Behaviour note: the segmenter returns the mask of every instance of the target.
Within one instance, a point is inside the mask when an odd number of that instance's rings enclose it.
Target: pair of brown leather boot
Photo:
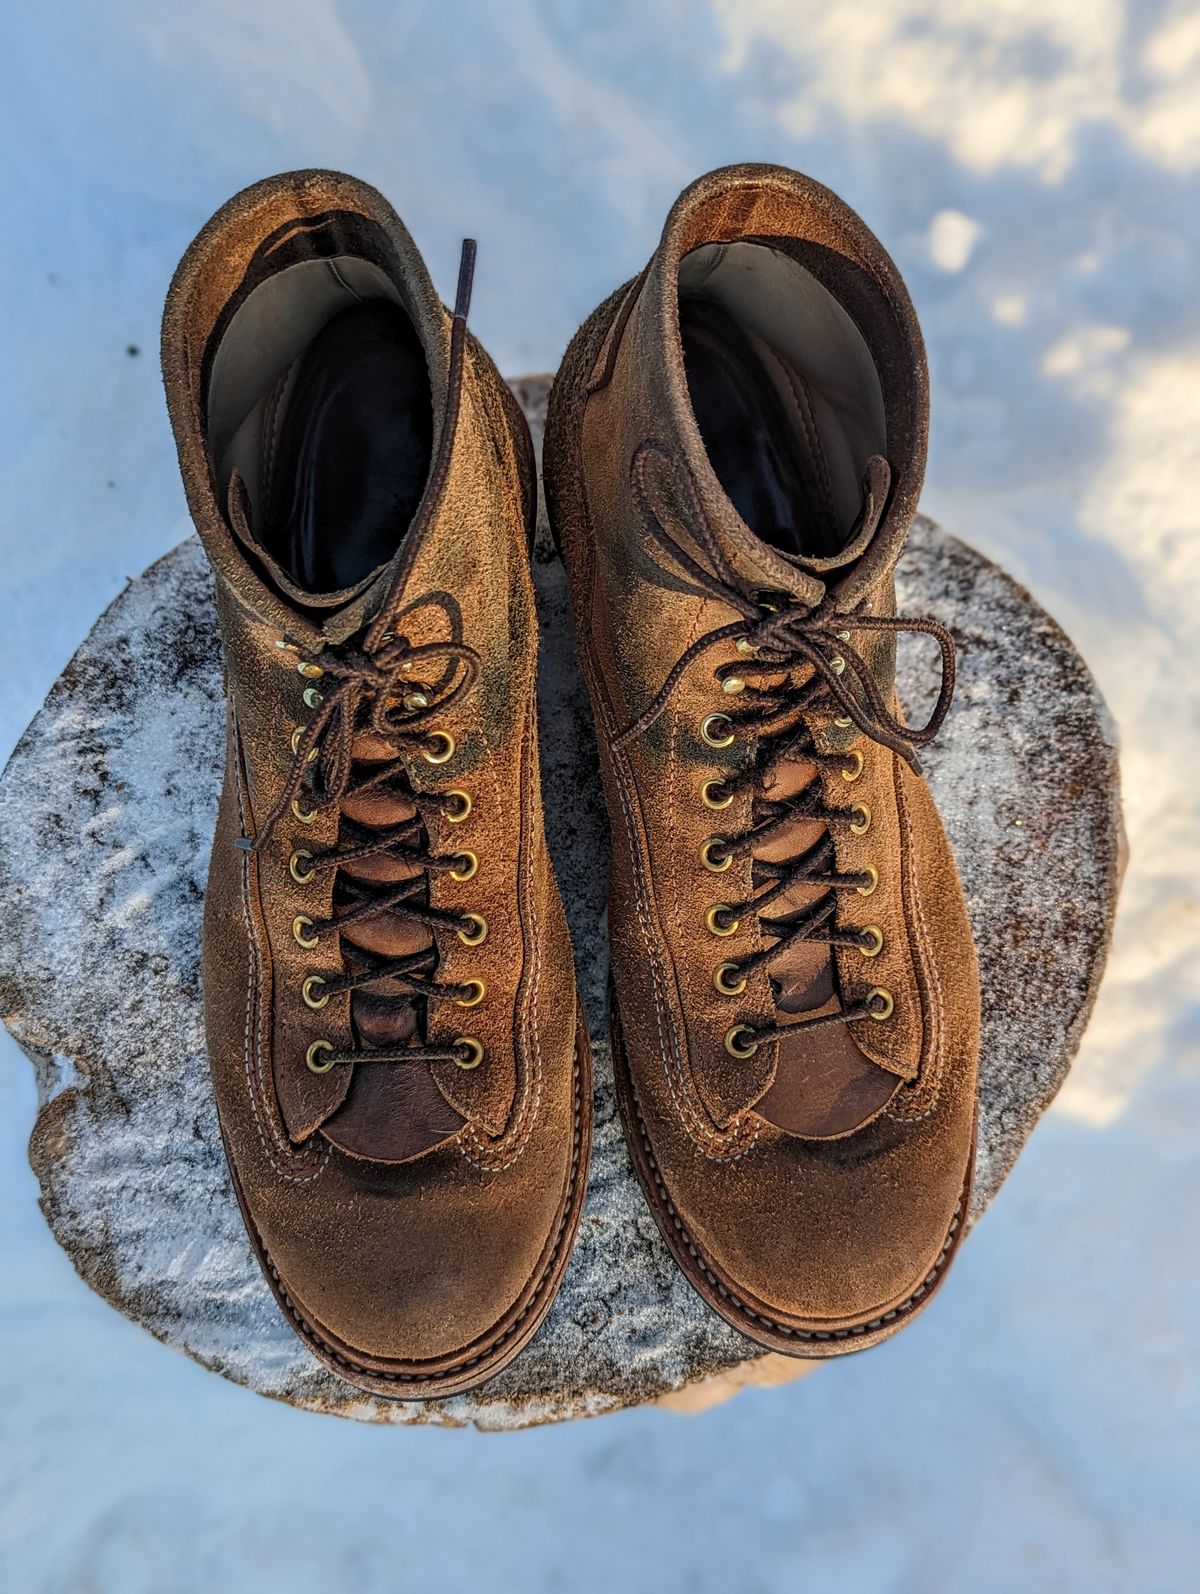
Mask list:
[[[538,487],[527,425],[488,356],[465,328],[474,247],[465,245],[456,310],[447,313],[406,230],[374,190],[333,172],[300,172],[255,185],[221,209],[185,254],[168,296],[162,341],[166,390],[190,507],[215,571],[228,691],[228,751],[205,909],[203,972],[211,1074],[234,1184],[254,1247],[288,1320],[321,1359],[362,1388],[403,1398],[445,1396],[483,1381],[514,1357],[546,1316],[582,1212],[591,1132],[590,1050],[543,827],[536,728],[536,625],[528,559]],[[832,1354],[883,1338],[929,1299],[961,1235],[974,1147],[979,982],[956,869],[913,753],[941,724],[952,688],[953,644],[937,624],[895,617],[893,570],[918,498],[925,453],[928,386],[919,331],[897,270],[859,218],[823,187],[780,168],[742,166],[710,174],[679,198],[648,268],[593,313],[571,344],[552,393],[544,459],[547,502],[571,585],[581,661],[594,707],[613,833],[610,903],[614,1067],[631,1157],[678,1265],[713,1308],[759,1343],[804,1356]],[[896,633],[928,632],[942,649],[942,688],[927,726],[908,727],[894,695]]]

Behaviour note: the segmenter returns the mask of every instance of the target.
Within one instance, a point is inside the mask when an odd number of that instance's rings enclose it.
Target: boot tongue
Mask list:
[[[420,1043],[417,1001],[399,980],[389,979],[352,992],[350,1014],[356,1043],[364,1049],[344,1103],[324,1126],[325,1135],[346,1152],[373,1160],[397,1162],[411,1158],[459,1131],[464,1120],[444,1099],[428,1068],[369,1062],[370,1050]],[[435,949],[431,929],[417,918],[382,912],[345,928],[340,937],[347,972],[355,973],[377,963]],[[356,886],[383,891],[407,881],[420,881],[423,870],[392,855],[379,854],[340,865],[334,899],[335,912],[357,899]],[[341,804],[342,818],[364,828],[385,831],[415,818],[418,810],[411,796],[375,787],[346,797]],[[387,742],[364,733],[356,740],[354,779],[364,778],[396,755]],[[427,894],[422,885],[416,889],[422,898]]]
[[[888,461],[882,455],[873,455],[867,461],[862,480],[862,504],[856,521],[842,549],[835,554],[822,557],[798,555],[788,555],[789,561],[805,571],[822,578],[832,573],[844,571],[862,557],[876,538],[888,499],[892,475]]]
[[[903,525],[884,518],[893,474],[884,456],[870,456],[863,471],[861,509],[842,547],[835,555],[819,556],[786,552],[752,532],[728,500],[707,503],[708,519],[728,561],[747,591],[786,593],[801,604],[814,608],[821,602],[834,578],[854,586],[856,594],[860,585],[859,572],[870,571],[866,586],[874,582],[882,570],[896,563],[903,539]],[[688,509],[672,500],[670,483],[663,484],[661,504],[686,525]]]
[[[833,1025],[808,1033],[802,1028],[780,1041],[775,1081],[756,1109],[783,1130],[808,1138],[845,1134],[875,1114],[894,1093],[898,1079],[868,1060],[854,1043],[847,1026]],[[834,949],[819,941],[799,940],[769,966],[776,999],[776,1020],[781,1026],[840,1010],[841,1002],[836,983]],[[891,482],[891,470],[883,456],[873,456],[865,466],[862,511],[844,548],[834,556],[789,560],[808,573],[822,578],[844,571],[843,589],[856,580],[853,568],[881,547],[880,526]],[[809,854],[829,856],[825,869],[835,868],[832,839],[821,820],[790,818],[753,854],[757,863],[774,864],[790,863]],[[818,765],[799,751],[778,763],[762,786],[763,797],[772,803],[794,799],[820,778]],[[767,918],[787,924],[808,915],[828,892],[824,885],[796,882],[769,905]]]
[[[300,588],[262,546],[255,535],[251,498],[245,482],[236,469],[231,474],[226,500],[226,519],[230,530],[250,563],[292,608],[306,615],[322,629],[325,639],[335,643],[344,640],[360,628],[378,606],[385,592],[391,565],[382,566],[351,587],[328,593],[313,593]]]

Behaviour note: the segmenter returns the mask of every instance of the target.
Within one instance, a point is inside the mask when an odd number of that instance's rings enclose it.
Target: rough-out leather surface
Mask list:
[[[483,349],[467,337],[461,383],[454,382],[450,320],[404,227],[376,192],[338,174],[307,171],[269,180],[238,195],[198,234],[172,282],[163,323],[163,374],[189,507],[214,571],[229,707],[226,768],[207,884],[202,971],[209,1057],[222,1131],[249,1229],[286,1312],[317,1351],[374,1393],[429,1395],[479,1381],[517,1353],[548,1308],[578,1223],[589,1141],[587,1049],[580,1041],[572,953],[542,828],[536,712],[536,618],[528,551],[536,486],[528,427]],[[226,307],[296,232],[310,249],[345,251],[342,232],[356,232],[378,253],[421,338],[432,390],[436,457],[460,399],[447,470],[435,473],[392,561],[357,599],[320,619],[260,581],[228,527],[209,463],[203,370]],[[419,805],[427,853],[444,861],[470,848],[476,863],[469,879],[429,869],[428,905],[448,915],[476,914],[487,932],[469,947],[450,922],[437,932],[437,986],[483,982],[484,998],[467,1011],[448,994],[427,997],[426,1041],[444,1048],[469,1035],[483,1050],[472,1069],[443,1056],[426,1062],[369,1060],[410,1037],[364,1045],[360,993],[338,992],[317,1011],[301,998],[306,978],[338,979],[350,940],[385,958],[396,954],[381,939],[394,916],[375,915],[371,929],[323,930],[313,947],[299,945],[292,925],[334,918],[333,868],[298,881],[288,861],[302,847],[315,860],[347,844],[341,822],[354,788],[306,821],[286,802],[295,744],[315,712],[303,700],[313,656],[329,661],[321,686],[332,712],[347,638],[372,661],[387,658],[387,636],[412,653],[414,674],[379,688],[379,709],[421,684],[426,741],[407,744],[403,774]],[[449,690],[462,661],[420,658],[419,648],[469,646],[479,666],[457,697]],[[363,735],[361,717],[351,727],[355,764],[398,756],[387,735]],[[434,1132],[415,1146],[403,1140],[414,1119],[412,1093],[421,1087]],[[306,1053],[315,1043],[357,1056],[322,1073],[306,1067]],[[457,823],[444,795],[465,791],[472,806]],[[444,739],[445,757],[421,758],[433,735]],[[240,837],[257,838],[259,851],[238,848]]]
[[[974,1138],[980,989],[971,932],[952,856],[926,784],[899,756],[828,706],[804,717],[819,751],[833,757],[818,769],[825,808],[838,815],[868,804],[869,833],[831,828],[840,873],[878,869],[872,896],[838,893],[836,923],[842,931],[881,927],[881,944],[869,959],[854,945],[835,949],[843,1009],[880,986],[895,1000],[889,1016],[821,1029],[797,1060],[782,1036],[734,1058],[724,1043],[731,1026],[782,1023],[770,978],[780,967],[760,963],[733,997],[717,990],[713,972],[724,959],[744,961],[775,944],[752,908],[740,909],[736,933],[719,937],[705,922],[713,905],[754,900],[753,856],[747,849],[719,873],[701,862],[708,837],[743,837],[760,823],[753,780],[719,813],[701,802],[701,782],[730,776],[766,755],[753,731],[716,750],[700,734],[707,714],[746,711],[714,675],[739,665],[733,636],[688,663],[657,718],[639,725],[690,644],[739,620],[738,610],[665,554],[646,521],[657,520],[702,570],[721,573],[736,597],[765,590],[811,610],[824,599],[833,607],[827,629],[850,627],[832,647],[857,648],[884,702],[892,701],[895,652],[890,633],[854,629],[859,616],[895,616],[893,571],[923,478],[927,408],[926,362],[914,313],[894,264],[858,217],[820,184],[779,168],[743,165],[704,176],[677,201],[626,316],[603,304],[569,346],[551,399],[544,461],[549,508],[567,568],[584,670],[596,715],[614,838],[610,908],[624,1114],[647,1191],[698,1290],[767,1344],[803,1355],[830,1354],[895,1330],[933,1293],[962,1230]],[[798,570],[747,528],[716,479],[692,410],[679,331],[679,262],[696,246],[760,238],[792,244],[857,323],[879,370],[892,486],[870,545],[846,572]],[[791,1066],[791,1093],[841,1066],[855,1081],[877,1064],[890,1093],[854,1108],[822,1134],[793,1134],[769,1117],[764,1097]],[[972,734],[961,718],[944,731],[947,740]]]
[[[253,1259],[230,1187],[206,1067],[199,983],[199,929],[208,851],[220,787],[225,725],[209,571],[194,537],[163,558],[116,599],[70,663],[0,777],[0,888],[8,910],[0,949],[0,999],[6,1022],[35,1065],[40,1098],[29,1151],[51,1229],[89,1285],[153,1335],[241,1385],[300,1406],[371,1421],[512,1428],[607,1411],[649,1400],[743,1364],[757,1349],[701,1304],[668,1254],[630,1168],[615,1107],[606,1041],[605,873],[608,842],[588,707],[575,665],[564,577],[543,527],[534,571],[542,630],[540,682],[544,787],[550,846],[567,907],[597,1068],[595,1148],[584,1221],[563,1287],[541,1331],[513,1365],[480,1390],[442,1402],[388,1402],[366,1397],[322,1367],[290,1331]],[[1120,833],[1114,732],[1093,681],[1066,637],[1023,589],[962,542],[918,517],[898,574],[901,609],[940,614],[960,641],[960,684],[947,735],[924,759],[958,861],[979,951],[984,995],[979,1138],[973,1217],[991,1200],[1070,1067],[1103,966],[1118,882]],[[517,384],[537,438],[547,379]],[[900,695],[915,710],[923,699],[902,657]]]

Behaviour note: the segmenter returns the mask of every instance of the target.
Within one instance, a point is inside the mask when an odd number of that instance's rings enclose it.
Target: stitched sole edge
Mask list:
[[[631,1159],[651,1211],[680,1269],[701,1298],[731,1325],[765,1348],[798,1358],[822,1359],[870,1347],[896,1332],[926,1305],[945,1275],[963,1237],[974,1174],[977,1113],[972,1126],[971,1151],[964,1182],[944,1243],[928,1273],[904,1301],[867,1321],[839,1327],[815,1328],[781,1321],[743,1299],[682,1223],[660,1174],[625,1053],[616,999],[610,994],[610,1036],[617,1097]]]
[[[573,1149],[563,1213],[542,1272],[531,1295],[510,1322],[482,1352],[453,1361],[449,1367],[432,1371],[415,1363],[396,1363],[394,1370],[359,1364],[307,1317],[289,1293],[248,1210],[222,1126],[222,1136],[234,1191],[254,1251],[269,1285],[291,1327],[323,1364],[358,1389],[388,1398],[414,1400],[441,1398],[471,1390],[500,1372],[520,1353],[541,1325],[552,1304],[566,1268],[582,1215],[591,1145],[591,1047],[582,1012],[576,1027],[573,1112]]]

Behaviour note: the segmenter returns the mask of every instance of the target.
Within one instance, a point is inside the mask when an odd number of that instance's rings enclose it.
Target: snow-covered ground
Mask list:
[[[889,1346],[694,1419],[644,1412],[515,1436],[372,1430],[305,1415],[236,1390],[153,1342],[87,1293],[42,1224],[23,1150],[35,1107],[31,1071],[13,1044],[0,1041],[0,1584],[15,1593],[436,1588],[782,1590],[1185,1590],[1200,1578],[1200,1281],[1200,924],[1196,657],[1200,598],[1200,15],[1193,0],[708,0],[418,0],[112,1],[104,4],[4,5],[0,100],[6,190],[1,331],[0,756],[8,751],[101,606],[188,530],[155,365],[157,322],[169,272],[200,221],[235,188],[270,171],[307,164],[343,166],[382,186],[407,220],[448,294],[461,235],[481,240],[474,326],[508,372],[550,368],[582,315],[646,259],[675,192],[701,169],[742,157],[791,162],[840,190],[874,225],[905,270],[930,343],[936,415],[925,507],[1022,578],[1082,645],[1121,724],[1130,863],[1112,963],[1076,1071],[933,1309]]]

